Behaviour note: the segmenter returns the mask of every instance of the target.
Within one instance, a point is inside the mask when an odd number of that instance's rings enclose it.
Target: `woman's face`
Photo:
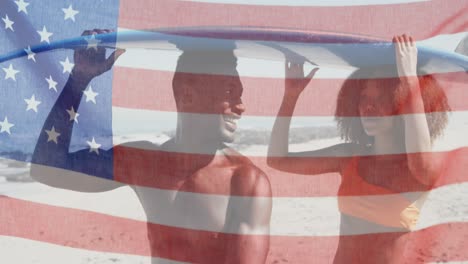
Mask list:
[[[366,82],[364,89],[361,90],[359,102],[359,109],[360,120],[366,134],[370,136],[375,136],[390,133],[395,126],[394,108],[392,88],[381,79],[372,79]]]

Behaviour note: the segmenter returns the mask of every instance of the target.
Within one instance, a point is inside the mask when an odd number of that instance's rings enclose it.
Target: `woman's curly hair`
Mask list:
[[[366,82],[373,76],[377,76],[376,72],[391,74],[387,76],[397,76],[395,66],[391,67],[375,69],[362,68],[355,71],[343,84],[338,95],[336,107],[335,116],[341,136],[345,141],[361,144],[368,144],[373,142],[373,138],[365,133],[364,129],[360,121],[356,123],[356,118],[360,117],[359,110],[359,104],[361,92],[366,86]],[[442,134],[447,122],[450,109],[447,98],[443,89],[432,75],[418,75],[419,83],[431,139],[432,141]],[[405,96],[400,94],[398,89],[400,79],[393,77],[384,78],[380,77],[381,85],[384,92],[382,95],[391,97],[393,102],[394,110],[392,115],[398,115],[400,106],[404,103]]]

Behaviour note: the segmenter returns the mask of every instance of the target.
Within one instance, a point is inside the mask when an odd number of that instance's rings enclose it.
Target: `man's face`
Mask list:
[[[239,76],[204,74],[193,75],[190,84],[192,89],[190,107],[189,112],[194,113],[192,118],[196,122],[191,122],[199,131],[203,131],[203,136],[208,137],[213,140],[225,142],[232,142],[234,139],[234,134],[237,128],[237,123],[245,109],[241,99],[243,88]]]

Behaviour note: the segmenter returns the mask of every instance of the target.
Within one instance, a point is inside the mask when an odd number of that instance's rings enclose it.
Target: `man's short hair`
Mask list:
[[[217,50],[213,51],[207,50],[186,50],[179,56],[176,67],[172,83],[174,95],[176,102],[184,95],[183,89],[203,89],[195,82],[200,77],[212,75],[217,75],[238,76],[238,73],[236,69],[237,65],[237,58],[234,54],[233,50],[227,50]]]

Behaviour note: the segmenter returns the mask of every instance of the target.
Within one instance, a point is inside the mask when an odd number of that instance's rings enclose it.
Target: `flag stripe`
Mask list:
[[[19,238],[0,236],[0,244],[3,250],[2,253],[2,258],[6,261],[13,263],[37,263],[60,264],[64,263],[75,264],[83,264],[91,260],[96,263],[107,263],[110,261],[120,262],[128,264],[147,264],[151,263],[151,259],[144,256],[140,256],[120,254],[98,252],[72,248],[45,243]],[[166,260],[159,258],[153,258],[154,263],[163,264],[180,264],[181,262]],[[466,261],[445,261],[446,264],[466,264]],[[274,259],[281,260],[281,256],[273,256],[269,259],[276,260]],[[24,254],[26,249],[30,254]],[[431,264],[436,264],[436,262],[428,262]],[[50,252],[54,252],[54,254],[50,254]]]
[[[162,180],[170,176],[172,169],[175,164],[171,164],[171,160],[177,160],[177,156],[182,156],[193,155],[195,158],[204,154],[191,154],[139,149],[130,147],[118,146],[114,148],[114,179],[120,182],[139,186],[170,190],[174,190],[175,187],[170,180]],[[253,164],[265,172],[268,176],[270,180],[276,197],[286,197],[291,196],[295,197],[306,196],[332,196],[337,194],[337,187],[340,183],[340,177],[337,173],[314,175],[296,175],[278,171],[267,166],[265,157],[249,157]],[[467,180],[464,171],[467,171],[468,161],[468,148],[461,148],[453,151],[433,153],[434,157],[443,159],[445,167],[434,186],[432,188],[449,184],[465,182]],[[379,188],[368,183],[357,175],[352,178],[356,181],[347,191],[347,195],[375,195],[392,193],[389,189],[383,188]],[[391,185],[395,193],[402,192],[420,191],[424,189],[413,177],[400,178]],[[218,192],[210,194],[230,195],[222,190]],[[336,157],[323,157],[318,159],[340,159]],[[154,181],[156,176],[164,177],[160,180]],[[302,158],[289,158],[293,162]],[[157,160],[165,162],[157,164]],[[393,155],[397,158],[400,155]],[[143,172],[141,168],[146,168]],[[398,164],[402,166],[405,164]]]
[[[0,215],[3,224],[0,228],[0,234],[6,236],[14,236],[71,247],[98,251],[158,257],[190,262],[196,262],[202,259],[219,260],[221,252],[214,250],[204,251],[201,257],[199,248],[186,248],[185,252],[171,250],[171,245],[176,242],[178,237],[196,237],[200,242],[200,248],[213,249],[213,236],[217,237],[214,241],[219,245],[237,236],[232,234],[219,234],[210,232],[177,228],[154,224],[147,224],[143,222],[79,210],[62,208],[34,203],[6,197],[1,197],[2,207],[10,213]],[[366,259],[375,259],[376,254],[381,254],[381,246],[399,237],[402,233],[386,233],[380,234],[323,237],[319,236],[308,237],[276,236],[270,236],[270,251],[268,261],[272,262],[276,257],[281,256],[292,263],[313,259],[321,263],[328,263],[334,256],[338,239],[349,246],[353,244],[355,250],[366,249]],[[415,259],[417,263],[433,261],[439,261],[443,258],[448,261],[466,260],[468,257],[463,242],[468,233],[468,224],[454,222],[449,224],[436,225],[419,231],[412,232],[409,236],[410,242],[407,246],[409,250],[405,250],[406,259]],[[146,229],[152,234],[167,238],[167,242],[154,247],[152,254],[146,237]],[[362,260],[362,256],[353,251],[353,259]],[[30,219],[35,219],[32,224]],[[260,238],[263,236],[254,236]]]
[[[119,26],[134,29],[208,25],[261,26],[291,28],[311,30],[319,30],[331,32],[343,32],[382,37],[390,40],[396,33],[409,33],[416,39],[424,39],[439,34],[455,33],[449,25],[466,21],[466,16],[457,15],[468,7],[465,0],[455,0],[445,1],[441,0],[403,4],[385,5],[350,6],[328,7],[297,7],[275,6],[256,6],[235,4],[229,5],[163,0],[159,1],[145,0],[122,0],[119,18]],[[439,27],[435,34],[432,29]],[[178,12],[183,14],[173,15]]]
[[[291,1],[283,0],[252,0],[254,1],[238,0],[235,1],[231,0],[177,0],[179,1],[198,2],[202,3],[223,4],[232,4],[255,5],[282,6],[349,6],[378,5],[401,4],[416,2],[423,2],[429,0],[364,0],[353,1],[347,0],[340,0],[326,1],[326,2],[319,0],[295,0]]]
[[[112,125],[114,136],[113,140],[114,146],[134,141],[147,141],[159,145],[170,139],[170,135],[175,134],[177,117],[188,118],[202,122],[220,118],[219,115],[153,111],[114,107],[112,111],[113,121]],[[289,135],[290,139],[289,150],[293,152],[310,151],[335,145],[346,142],[340,136],[336,120],[331,116],[294,116],[291,120]],[[231,146],[245,156],[253,157],[257,156],[262,157],[267,157],[269,138],[275,121],[284,119],[289,117],[242,116],[237,125],[236,139]],[[468,112],[451,112],[448,116],[448,123],[441,135],[434,140],[431,152],[450,151],[468,146],[468,138],[464,137],[468,128],[464,121],[468,119]],[[351,124],[361,122],[361,117],[345,117],[341,119]],[[418,152],[409,149],[404,151],[389,151],[384,154],[397,154]],[[427,113],[426,118],[437,118],[440,113]],[[183,151],[178,152],[203,154],[203,151]],[[421,114],[400,115],[399,117],[416,117]],[[375,117],[379,121],[393,117]],[[318,153],[314,153],[315,158],[323,156]],[[340,155],[337,152],[336,156],[350,156],[345,153]],[[143,146],[135,146],[135,148],[146,148]],[[154,150],[154,145],[149,147]]]
[[[150,258],[146,256],[100,252],[63,246],[15,237],[4,236],[0,236],[0,245],[2,249],[2,260],[8,263],[15,263],[60,264],[66,263],[71,264],[96,263],[113,263],[113,262],[129,264],[151,264],[151,262],[159,264],[181,264],[183,263],[159,258]]]
[[[114,106],[122,107],[177,112],[172,89],[173,72],[118,67],[114,71],[112,102]],[[242,100],[247,110],[243,115],[272,116],[276,115],[283,96],[284,86],[284,78],[241,77],[244,90]],[[334,116],[337,95],[345,79],[313,79],[299,100],[306,103],[298,104],[294,116]],[[440,83],[448,99],[449,105],[453,111],[461,111],[468,110],[468,105],[462,96],[465,92],[465,85],[468,81],[468,74],[463,72],[438,74],[434,76]],[[233,77],[214,75],[198,75],[203,80],[206,76],[206,83],[213,83],[209,81],[233,78]]]
[[[394,232],[397,227],[401,227],[399,222],[392,222],[390,215],[394,208],[398,207],[403,197],[414,198],[419,197],[418,206],[423,208],[416,225],[411,230],[421,230],[432,226],[454,222],[468,222],[468,215],[460,214],[465,208],[464,202],[468,198],[468,194],[464,191],[468,183],[440,187],[427,193],[408,193],[404,196],[399,195],[360,196],[340,197],[273,197],[273,207],[269,234],[263,231],[249,230],[233,232],[239,234],[254,235],[267,234],[275,236],[329,236],[369,234]],[[167,202],[167,197],[178,197],[177,201],[183,201],[185,208],[200,208],[201,201],[205,204],[217,204],[222,208],[228,199],[259,200],[265,198],[251,197],[217,196],[195,193],[170,191],[132,186],[146,196],[150,196],[159,201],[157,210],[144,213],[134,192],[129,188],[121,188],[106,194],[77,193],[64,190],[58,190],[50,187],[33,185],[27,188],[18,187],[18,192],[5,193],[9,198],[65,208],[84,210],[137,221],[147,221],[155,224],[188,229],[210,231],[214,232],[219,231],[219,227],[208,221],[201,215],[190,213],[176,204]],[[359,228],[346,226],[340,229],[340,215],[339,202],[342,211],[368,220],[360,222]],[[369,219],[359,207],[344,207],[343,204],[359,203],[371,205],[377,217]],[[126,198],[119,204],[114,203],[115,197]],[[239,215],[249,213],[238,211]],[[185,221],[189,214],[191,221]],[[446,207],[449,202],[451,207]]]

